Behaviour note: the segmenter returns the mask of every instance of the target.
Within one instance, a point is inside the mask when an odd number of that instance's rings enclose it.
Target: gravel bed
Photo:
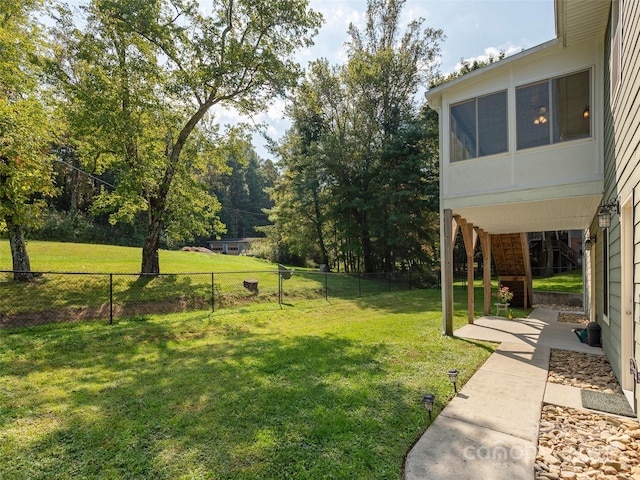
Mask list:
[[[589,323],[589,319],[585,315],[581,313],[570,313],[560,312],[557,321],[560,322],[574,323],[587,325]]]
[[[608,361],[604,355],[590,354],[586,353],[552,349],[549,366],[548,382],[567,385],[584,389],[600,391],[606,393],[622,393],[622,391]]]
[[[561,311],[580,312],[584,311],[583,307],[577,306],[573,306],[554,304],[537,304],[533,305],[534,310],[535,309],[554,310]]]
[[[534,470],[535,480],[620,480],[625,479],[640,480],[640,425],[637,420],[603,413],[545,404],[541,412],[538,447]],[[583,389],[620,394],[622,391],[605,356],[592,354],[551,349],[548,382],[567,385]]]
[[[547,404],[543,406],[541,417],[538,451],[534,468],[536,479],[543,480],[549,479],[602,480],[640,479],[640,426],[637,421],[614,416]]]

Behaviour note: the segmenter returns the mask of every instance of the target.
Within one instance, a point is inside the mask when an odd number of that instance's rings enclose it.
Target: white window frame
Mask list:
[[[610,262],[609,253],[610,255],[609,242],[609,233],[608,229],[603,229],[602,234],[602,252],[603,258],[602,262],[603,272],[603,320],[607,326],[609,324],[609,317],[611,296]]]
[[[450,148],[449,149],[449,164],[456,164],[465,161],[494,156],[508,153],[510,144],[509,139],[509,89],[499,90],[458,101],[449,105],[449,132],[448,130]],[[506,121],[505,125],[507,138],[506,145],[506,150],[495,153],[480,155],[479,109],[478,104],[480,99],[495,95],[505,93],[505,109]],[[453,157],[453,149],[451,145],[453,140],[452,123],[452,111],[454,107],[458,106],[471,101],[474,101],[475,115],[475,155],[468,159],[456,160]]]
[[[611,10],[611,18],[610,47],[611,48],[609,70],[610,68],[610,103],[613,108],[620,86],[622,75],[623,29],[623,0],[613,0]]]
[[[560,145],[567,142],[580,141],[585,140],[583,138],[554,142],[553,127],[553,123],[556,113],[554,109],[552,89],[552,81],[560,79],[584,72],[588,72],[589,78],[589,104],[590,108],[589,129],[589,136],[584,138],[594,139],[593,107],[594,89],[594,79],[593,68],[591,67],[568,72],[541,80],[514,86],[514,97],[516,105],[515,125],[516,151],[523,151],[534,148],[546,147],[552,145]],[[548,95],[549,103],[548,107],[549,129],[549,143],[523,148],[518,148],[517,144],[518,132],[518,114],[517,93],[518,89],[532,86],[538,84],[546,84],[548,89]]]

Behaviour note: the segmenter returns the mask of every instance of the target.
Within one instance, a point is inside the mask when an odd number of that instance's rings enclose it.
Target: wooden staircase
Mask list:
[[[517,233],[513,234],[505,234],[491,235],[491,247],[493,258],[495,268],[499,278],[499,284],[506,286],[514,293],[514,297],[511,302],[511,306],[530,308],[532,299],[532,277],[528,241],[526,233]]]

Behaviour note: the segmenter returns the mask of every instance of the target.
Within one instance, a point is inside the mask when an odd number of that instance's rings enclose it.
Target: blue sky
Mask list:
[[[462,58],[467,59],[486,58],[489,54],[503,51],[512,54],[545,42],[555,37],[554,0],[406,0],[401,24],[405,24],[413,18],[423,17],[425,26],[442,29],[446,37],[441,46],[440,72],[445,74],[455,71]],[[346,56],[342,45],[347,39],[346,32],[350,22],[362,26],[365,18],[366,0],[310,0],[311,7],[324,15],[325,23],[315,40],[315,46],[300,53],[300,62],[305,67],[309,61],[323,57],[334,63],[344,63]],[[254,116],[254,122],[267,122],[269,136],[278,139],[284,134],[289,124],[283,117],[284,100],[277,100],[268,111]],[[261,157],[270,159],[270,155],[264,147],[264,140],[259,136],[254,136],[254,146]],[[236,121],[239,117],[230,112],[216,112],[217,120],[223,123]]]

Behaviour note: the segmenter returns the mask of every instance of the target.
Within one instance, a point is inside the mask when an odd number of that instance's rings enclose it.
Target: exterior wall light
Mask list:
[[[598,224],[600,228],[609,228],[611,224],[611,214],[615,211],[619,216],[620,212],[619,198],[616,198],[606,203],[602,204],[598,214]]]
[[[457,395],[457,381],[458,375],[459,373],[457,369],[450,369],[447,373],[450,380],[454,387],[454,391]]]
[[[591,250],[593,245],[596,241],[596,236],[597,235],[593,234],[586,240],[583,246],[585,251],[589,251]]]
[[[433,408],[435,401],[435,395],[433,394],[425,394],[422,399],[422,401],[425,405],[425,407],[429,414],[429,418],[431,422]]]

